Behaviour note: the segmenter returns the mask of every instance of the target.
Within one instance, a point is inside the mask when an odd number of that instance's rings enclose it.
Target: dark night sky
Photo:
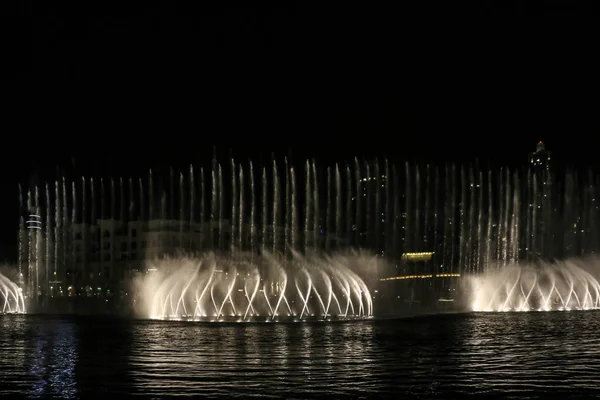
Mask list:
[[[25,15],[31,26],[30,46],[9,45],[9,59],[30,61],[13,63],[15,76],[4,95],[12,104],[3,110],[3,133],[18,145],[4,149],[2,191],[3,212],[0,258],[12,257],[16,224],[17,185],[35,170],[53,170],[56,165],[74,165],[83,174],[127,173],[162,164],[202,163],[215,144],[225,156],[230,150],[240,159],[274,152],[284,155],[291,149],[294,158],[315,157],[323,162],[343,161],[357,155],[388,157],[393,160],[479,160],[520,165],[539,139],[544,140],[558,159],[577,164],[598,163],[594,140],[598,133],[596,47],[598,6],[592,1],[558,1],[498,2],[489,0],[450,6],[447,2],[400,2],[397,8],[376,7],[357,2],[326,8],[301,1],[280,7],[239,5],[195,6],[173,1],[79,3],[51,6],[46,3],[32,8],[9,9],[17,17]],[[14,18],[13,28],[22,30],[20,18]]]

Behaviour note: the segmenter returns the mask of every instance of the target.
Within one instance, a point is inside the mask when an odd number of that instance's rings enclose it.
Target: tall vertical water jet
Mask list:
[[[313,208],[313,244],[316,248],[319,244],[320,224],[321,223],[320,216],[319,191],[319,183],[317,169],[315,160],[313,158],[312,165],[312,173],[314,185],[313,186],[313,198],[312,202]]]
[[[499,172],[498,177],[499,190],[497,195],[499,208],[498,217],[498,231],[496,247],[496,254],[495,258],[496,262],[496,266],[497,270],[501,265],[502,255],[502,249],[505,229],[504,228],[504,206],[505,208],[504,199],[504,190],[503,168],[501,168]]]
[[[325,231],[325,250],[329,252],[331,249],[331,232],[333,231],[332,226],[332,198],[331,194],[332,190],[331,174],[331,170],[328,166],[327,171],[326,196],[326,208]]]
[[[508,256],[509,252],[509,236],[510,232],[509,221],[509,216],[511,215],[512,209],[511,200],[512,188],[510,180],[510,170],[506,168],[505,175],[506,182],[505,187],[505,197],[504,216],[502,238],[503,236],[503,256],[502,254],[503,265],[505,265],[510,261]]]
[[[444,261],[442,264],[442,268],[444,268],[445,272],[452,272],[452,265],[451,240],[453,240],[452,230],[453,226],[451,222],[452,214],[452,201],[451,170],[446,163],[444,178],[444,205],[443,236],[442,240],[443,246],[443,257]]]
[[[518,172],[515,170],[513,180],[513,190],[511,230],[511,264],[517,263],[520,258],[519,255],[519,207],[521,203],[519,193],[519,181]]]
[[[215,227],[217,227],[218,221],[218,180],[216,162],[213,158],[213,163],[211,171],[211,212],[209,220],[210,222],[210,229],[209,233],[210,239],[210,248],[214,247],[218,240],[215,240],[214,233]]]
[[[114,179],[111,176],[110,183],[110,218],[113,219],[113,220],[117,218],[116,213],[116,191]]]
[[[149,170],[148,179],[148,220],[152,221],[155,217],[154,212],[154,183],[152,169]]]
[[[439,204],[439,189],[440,183],[439,170],[436,165],[434,172],[433,195],[433,210],[434,215],[433,220],[433,263],[434,269],[433,273],[437,275],[439,271],[438,270],[440,264],[444,260],[440,257],[439,230],[439,217],[440,213]]]
[[[27,293],[29,298],[34,298],[34,286],[33,273],[34,251],[33,253],[34,245],[34,241],[33,230],[29,229],[27,237]],[[31,189],[29,189],[27,193],[27,212],[30,213],[32,212],[33,204]]]
[[[166,190],[162,189],[160,192],[160,199],[159,197],[160,205],[159,220],[160,222],[159,233],[161,240],[164,238],[165,224],[171,225],[166,221],[168,217],[167,214],[167,197]],[[161,242],[161,246],[164,248],[168,244],[164,242]],[[161,185],[163,188],[165,186]]]
[[[261,199],[262,201],[262,212],[261,214],[262,218],[262,222],[261,229],[262,227],[261,244],[261,248],[262,250],[266,249],[267,242],[268,216],[268,208],[267,201],[268,192],[267,175],[267,171],[265,166],[263,166],[262,173],[262,185],[261,183],[262,195]]]
[[[477,184],[475,181],[475,173],[471,165],[469,168],[469,192],[470,190],[469,208],[467,238],[467,249],[468,269],[470,273],[474,273],[476,262],[474,258],[476,254],[475,247],[477,244],[477,237],[475,236],[476,228],[475,223],[476,219]]]
[[[291,181],[291,172],[288,163],[287,157],[285,157],[284,160],[285,187],[285,202],[284,233],[284,249],[286,255],[289,249],[291,236]],[[293,250],[293,248],[290,249]]]
[[[405,196],[404,205],[404,229],[403,233],[404,239],[404,252],[409,252],[413,251],[413,244],[412,235],[413,231],[412,220],[413,222],[412,195],[413,193],[411,185],[411,174],[409,162],[405,162],[405,185],[404,198]]]
[[[335,169],[335,222],[336,242],[338,249],[340,246],[340,242],[344,236],[343,227],[342,217],[343,213],[342,204],[342,186],[339,166],[336,162]]]
[[[413,211],[414,213],[414,237],[413,239],[414,251],[421,251],[423,243],[422,242],[421,210],[421,180],[420,167],[417,163],[415,166],[415,189],[414,187],[415,198]]]
[[[139,217],[141,221],[146,221],[151,219],[147,218],[145,213],[146,209],[145,206],[145,202],[146,194],[144,190],[143,179],[140,177],[138,181],[139,189],[139,197],[140,201],[139,212]]]
[[[51,203],[50,188],[47,182],[45,186],[46,221],[44,230],[45,232],[45,251],[44,270],[43,291],[44,295],[47,295],[49,290],[50,274],[50,270],[52,269],[51,262],[51,252],[52,246],[51,242],[52,232],[52,210]]]
[[[23,281],[24,271],[24,265],[26,254],[27,233],[25,227],[25,222],[23,216],[21,216],[19,221],[18,244],[18,285],[21,291],[28,289],[23,287],[24,283]],[[20,204],[22,205],[22,201]]]
[[[86,275],[87,263],[87,255],[89,230],[93,220],[88,220],[88,196],[87,183],[85,177],[82,177],[82,204],[81,219],[82,241],[81,268],[81,276],[83,280]]]
[[[574,228],[576,228],[576,219],[573,214],[574,214],[573,210],[574,208],[572,192],[574,191],[574,182],[573,175],[567,171],[565,178],[565,188],[563,197],[563,220],[564,232],[563,237],[564,256],[568,257],[576,254],[574,250],[575,246]],[[535,203],[534,205],[534,217],[535,217]],[[532,237],[534,234],[532,228]],[[535,188],[534,190],[534,198],[535,196]],[[534,182],[534,189],[536,186]],[[534,177],[534,181],[535,183],[535,175]],[[535,218],[533,218],[535,224]]]
[[[381,235],[381,226],[383,217],[381,201],[381,192],[383,184],[383,177],[380,170],[379,164],[379,160],[376,158],[374,168],[374,178],[375,182],[374,187],[374,216],[373,214],[375,232],[374,233],[374,245],[378,255],[382,256]]]
[[[212,218],[210,218],[206,215],[207,211],[206,204],[206,196],[205,177],[204,168],[200,168],[200,215],[199,219],[200,223],[200,237],[203,239],[200,245],[202,249],[207,244],[205,238],[207,237],[211,240],[210,244],[212,248]],[[209,230],[207,235],[205,227],[207,220],[209,225],[207,229]]]
[[[400,233],[400,220],[401,222],[400,213],[400,190],[399,177],[395,164],[392,168],[392,180],[394,189],[393,194],[393,224],[392,233],[393,241],[392,252],[393,250],[392,259],[396,261],[399,257],[401,250],[404,250],[401,248]]]
[[[425,179],[424,198],[425,196],[424,204],[425,204],[423,228],[424,229],[423,236],[423,244],[422,249],[428,251],[430,248],[430,224],[431,192],[430,188],[431,184],[431,171],[430,166],[428,163],[425,168]]]
[[[272,165],[273,181],[272,185],[273,193],[272,205],[273,209],[272,213],[272,220],[273,252],[274,254],[278,249],[278,245],[279,241],[278,234],[278,230],[280,223],[280,198],[279,179],[277,165],[273,158]]]
[[[237,244],[237,240],[236,236],[238,232],[237,226],[238,218],[237,213],[239,209],[238,200],[237,170],[235,161],[232,157],[230,161],[231,175],[231,185],[232,191],[231,200],[231,249],[234,250]],[[241,192],[241,184],[239,189]]]
[[[387,157],[384,162],[384,177],[382,181],[385,185],[385,214],[382,219],[384,224],[384,248],[385,256],[389,258],[392,254],[392,249],[396,244],[392,242],[393,214],[393,204],[391,182],[391,176]]]
[[[310,164],[307,159],[305,169],[305,219],[304,228],[305,252],[308,252],[310,245],[310,233],[312,228],[311,219],[311,206],[312,200],[311,193],[311,181]]]
[[[240,163],[239,168],[239,184],[240,188],[239,193],[238,228],[237,236],[238,238],[238,247],[240,250],[244,250],[244,236],[245,198],[245,187],[244,170],[242,165]]]
[[[188,245],[188,252],[192,252],[193,248],[193,241],[195,218],[196,197],[196,193],[194,175],[194,170],[193,165],[190,164],[188,180],[189,178],[189,212]]]
[[[123,179],[122,177],[119,177],[119,195],[120,199],[119,204],[119,221],[122,225],[125,221],[125,197]]]
[[[354,159],[355,171],[356,193],[355,213],[354,246],[358,247],[362,245],[361,234],[364,228],[363,224],[362,215],[363,217],[362,211],[363,203],[365,195],[363,193],[365,188],[361,174],[361,170],[359,162],[357,158]]]
[[[465,272],[466,260],[466,244],[467,240],[466,235],[467,233],[465,220],[466,218],[466,209],[467,205],[465,204],[467,197],[467,181],[465,168],[461,166],[461,192],[459,206],[460,229],[459,246],[459,272],[462,276]]]
[[[298,221],[297,198],[296,181],[295,170],[292,166],[290,170],[291,186],[291,247],[294,251],[297,250],[297,243]]]
[[[66,266],[72,261],[68,259],[68,245],[71,241],[69,239],[68,233],[71,228],[68,223],[68,204],[67,200],[68,196],[67,189],[66,179],[64,176],[62,179],[62,208],[63,206],[62,215],[62,238],[61,242],[62,246],[62,267],[60,271],[60,275],[56,280],[62,281],[64,286],[66,283]]]
[[[183,172],[180,172],[179,179],[179,226],[179,248],[181,251],[184,247],[183,243],[184,239],[184,222],[186,219],[185,214],[186,216],[185,209],[185,190],[184,177]],[[191,227],[191,221],[190,223],[190,229]],[[189,233],[189,227],[188,230]]]
[[[22,214],[19,219],[18,244],[18,256],[17,265],[19,277],[18,287],[22,290],[23,288],[23,284],[22,280],[23,274],[23,255],[25,243],[25,230],[24,219]],[[22,213],[22,209],[24,202],[22,188],[21,183],[18,186],[18,201],[19,213]]]
[[[60,187],[59,181],[55,179],[55,206],[54,211],[55,218],[54,231],[54,263],[52,280],[55,281],[57,280],[58,271],[58,267],[60,258],[62,246],[62,239],[61,234],[63,230],[62,219],[61,212],[62,214]]]
[[[533,234],[532,235],[533,225],[533,192],[532,194],[533,186],[533,180],[532,171],[530,168],[527,172],[527,184],[526,199],[527,203],[526,214],[527,222],[525,234],[525,247],[527,259],[528,263],[529,262],[533,261],[533,250],[532,252],[533,246],[532,240]]]
[[[595,206],[596,189],[595,180],[592,171],[588,170],[584,201],[584,215],[583,220],[584,224],[584,230],[586,234],[584,241],[585,250],[582,250],[582,254],[595,254],[597,251],[596,242],[597,244],[597,235],[596,224],[598,216],[597,215],[597,209]],[[553,225],[553,213],[549,213],[548,220],[546,223],[549,227]],[[548,236],[549,248],[553,247],[553,236]],[[552,197],[549,194],[548,197]],[[549,250],[547,253],[551,253]],[[551,205],[548,206],[550,209]]]
[[[169,187],[170,193],[168,202],[169,204],[169,210],[168,214],[167,219],[175,219],[175,192],[176,194],[175,187],[175,183],[174,170],[172,166],[169,169]],[[166,198],[166,194],[165,192],[165,196]]]
[[[224,219],[224,190],[222,169],[220,164],[217,164],[218,172],[219,202],[219,250],[224,250],[224,243],[225,237],[223,229]]]
[[[454,268],[456,261],[456,256],[457,244],[456,237],[458,229],[456,222],[456,214],[458,206],[457,191],[458,182],[457,181],[457,173],[455,164],[452,164],[451,177],[451,188],[452,186],[451,195],[451,207],[450,222],[452,226],[451,235],[451,259],[450,257],[451,265],[451,273],[456,273]],[[460,272],[460,267],[457,271]]]
[[[75,241],[77,237],[75,230],[75,228],[77,225],[77,190],[75,187],[75,181],[72,181],[71,184],[71,236],[71,262],[70,268],[72,272],[71,279],[74,280],[75,270],[76,261],[77,259],[75,255],[76,252]],[[76,283],[72,281],[68,283]]]
[[[249,167],[250,191],[250,200],[251,204],[250,217],[250,247],[251,251],[255,251],[256,247],[256,201],[255,182],[255,178],[253,164],[250,160]]]
[[[555,191],[556,189],[556,176],[548,170],[545,172],[547,175],[547,180],[545,200],[545,216],[546,220],[545,225],[547,227],[555,227],[557,222],[556,220],[557,216],[555,207],[556,195]],[[548,259],[554,259],[556,256],[555,251],[556,253],[557,246],[555,233],[552,228],[545,228],[544,231],[547,238],[546,252],[545,257]],[[597,239],[597,232],[590,232],[589,238],[590,237],[594,244],[598,243]],[[594,213],[597,208],[594,208],[595,204],[590,204],[586,208]],[[589,220],[593,225],[597,220],[595,213],[594,216],[590,216]],[[590,183],[594,182],[590,170]],[[596,185],[592,187],[592,191],[595,191],[598,186]]]
[[[35,293],[38,301],[41,294],[40,291],[41,287],[40,284],[43,265],[42,266],[43,258],[43,252],[42,229],[34,229],[36,238],[35,243],[36,250],[35,259],[35,282],[36,286]],[[40,199],[39,186],[36,185],[35,190],[35,201],[34,212],[38,217],[41,221],[41,214]]]
[[[487,178],[487,201],[488,209],[487,207],[486,240],[484,241],[485,249],[485,268],[483,272],[488,272],[490,268],[490,264],[491,250],[493,246],[492,228],[494,219],[493,218],[493,200],[492,177],[492,173],[490,169]]]
[[[90,192],[91,214],[90,219],[91,217],[91,224],[97,224],[96,214],[97,210],[96,191],[94,178],[92,177],[90,180]],[[87,271],[86,279],[93,273],[90,271]],[[90,263],[90,270],[92,265],[98,265],[94,263]],[[57,260],[57,256],[55,253],[55,263]],[[56,274],[56,265],[55,267],[55,276]],[[92,228],[90,225],[90,233]],[[56,235],[54,240],[57,240]],[[55,200],[58,201],[58,198]],[[92,272],[94,273],[97,271]]]
[[[129,202],[128,211],[128,221],[134,221],[137,219],[135,213],[135,197],[134,193],[135,193],[134,187],[133,178],[130,177],[128,181],[128,198]]]
[[[353,233],[352,224],[353,218],[352,207],[355,200],[352,195],[352,172],[349,164],[346,164],[345,183],[346,181],[346,212],[345,216],[346,228],[346,239],[348,247],[353,245]]]
[[[484,192],[483,173],[480,169],[478,172],[478,180],[477,189],[478,195],[478,205],[477,228],[477,241],[476,245],[477,251],[477,258],[475,272],[477,273],[481,273],[482,267],[482,263],[483,253],[485,245],[485,237],[483,237],[484,213]]]
[[[372,182],[373,178],[371,175],[370,164],[365,160],[363,166],[365,172],[365,176],[367,180],[366,187],[366,209],[363,218],[367,217],[366,218],[366,246],[370,247],[374,247],[375,242],[374,238],[375,234],[374,229],[374,215],[373,209],[374,193],[374,189],[377,185],[377,182]]]

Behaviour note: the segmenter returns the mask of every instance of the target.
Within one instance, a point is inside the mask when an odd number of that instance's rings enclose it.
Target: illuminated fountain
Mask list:
[[[365,271],[376,259],[355,255],[320,256],[295,254],[291,260],[278,255],[259,255],[247,253],[239,253],[228,256],[220,256],[213,253],[209,253],[196,257],[175,257],[154,262],[148,269],[148,273],[139,282],[139,297],[142,304],[141,316],[156,319],[204,321],[257,321],[357,319],[365,319],[373,316],[372,297],[365,283],[354,270],[359,268]]]
[[[531,263],[539,259],[559,259],[600,253],[600,180],[595,171],[552,170],[542,142],[527,168],[484,167],[478,163],[437,165],[407,162],[395,165],[387,160],[354,159],[323,166],[312,159],[277,158],[241,161],[229,156],[224,161],[215,150],[212,159],[200,160],[201,164],[151,169],[144,175],[91,177],[66,174],[19,188],[20,219],[17,269],[23,272],[21,286],[30,304],[43,306],[72,293],[74,299],[103,298],[106,292],[121,293],[115,278],[142,269],[146,260],[181,254],[214,252],[238,257],[237,252],[255,253],[254,264],[264,250],[296,260],[280,262],[289,277],[289,266],[300,261],[294,253],[342,252],[361,248],[389,262],[390,270],[379,270],[367,284],[374,294],[380,279],[391,282],[388,286],[401,306],[421,296],[429,302],[463,302],[466,276],[478,275],[495,282],[514,279],[525,282],[532,273],[540,286],[549,272],[525,272],[515,275],[513,264]],[[417,291],[411,280],[392,287],[399,277],[426,277]],[[406,254],[429,253],[430,259],[407,263]],[[567,272],[550,274],[558,280],[567,280]],[[218,256],[220,264],[227,258]]]
[[[26,313],[25,303],[21,288],[0,271],[0,314],[9,313]]]
[[[473,311],[486,311],[490,312],[507,311],[518,311],[587,310],[600,308],[600,284],[597,278],[597,274],[600,270],[600,260],[596,259],[586,260],[569,260],[553,263],[542,263],[535,265],[512,265],[495,271],[491,271],[481,276],[471,278],[473,298],[472,305]]]

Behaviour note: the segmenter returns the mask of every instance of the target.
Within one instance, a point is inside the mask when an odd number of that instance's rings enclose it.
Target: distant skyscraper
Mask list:
[[[529,161],[531,165],[536,171],[543,170],[550,170],[551,152],[547,151],[544,143],[541,141],[536,144],[536,152],[530,153],[529,157]]]

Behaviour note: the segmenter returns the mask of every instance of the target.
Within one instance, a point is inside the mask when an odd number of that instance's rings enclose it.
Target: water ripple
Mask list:
[[[404,396],[416,396],[420,398],[444,398],[470,395],[509,398],[539,398],[553,396],[564,398],[598,396],[597,382],[600,312],[549,312],[451,315],[394,320],[328,323],[246,324],[196,324],[154,321],[133,321],[103,318],[59,318],[11,315],[0,316],[0,395],[22,396],[30,398],[71,398],[116,395],[159,398],[175,396],[290,398],[398,398]]]

